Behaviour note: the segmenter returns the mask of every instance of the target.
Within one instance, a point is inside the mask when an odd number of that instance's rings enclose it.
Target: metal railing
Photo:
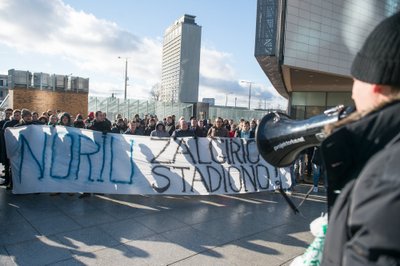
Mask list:
[[[177,119],[182,116],[186,119],[188,119],[193,115],[194,105],[186,103],[177,103],[159,102],[147,100],[143,100],[129,99],[125,100],[113,97],[105,98],[93,97],[89,97],[88,110],[94,112],[99,110],[107,113],[107,117],[111,120],[114,120],[117,114],[121,114],[124,117],[131,119],[137,114],[142,118],[147,114],[156,115],[160,119],[161,119],[169,115],[175,115]],[[234,121],[238,121],[242,118],[246,120],[255,119],[260,119],[268,113],[275,110],[271,109],[265,110],[250,110],[240,107],[210,106],[208,113],[204,119],[209,119],[213,120],[217,117],[221,117],[225,119],[233,119]],[[285,113],[285,110],[277,110]]]

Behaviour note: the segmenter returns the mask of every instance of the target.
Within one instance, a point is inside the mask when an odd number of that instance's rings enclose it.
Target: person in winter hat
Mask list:
[[[328,195],[329,219],[322,260],[322,265],[398,265],[400,261],[400,188],[399,183],[400,115],[400,12],[380,22],[370,34],[354,59],[351,69],[351,74],[354,79],[352,94],[356,107],[356,111],[346,118],[326,127],[327,138],[321,143],[321,151],[328,179]]]
[[[166,132],[164,123],[162,121],[158,121],[156,125],[155,130],[153,130],[150,134],[151,137],[167,137],[169,138],[170,136],[168,132]]]

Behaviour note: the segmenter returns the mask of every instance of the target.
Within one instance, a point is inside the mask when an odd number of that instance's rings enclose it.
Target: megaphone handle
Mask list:
[[[280,193],[284,198],[288,204],[294,212],[294,214],[296,214],[300,213],[299,209],[296,207],[292,200],[288,197],[286,193],[282,188],[280,181],[275,181],[276,185],[278,185],[278,190]]]
[[[296,214],[300,213],[300,212],[297,207],[296,207],[292,201],[287,195],[285,191],[281,188],[279,188],[279,191],[287,202],[294,212],[294,214]]]

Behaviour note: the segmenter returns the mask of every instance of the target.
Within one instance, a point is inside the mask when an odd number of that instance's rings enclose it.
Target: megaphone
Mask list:
[[[256,136],[256,141],[259,153],[268,163],[276,167],[283,167],[291,165],[294,162],[301,151],[307,148],[317,146],[324,140],[325,135],[322,131],[325,125],[333,123],[347,116],[354,111],[354,107],[345,107],[341,105],[327,110],[322,114],[310,118],[305,120],[291,120],[288,115],[278,112],[272,112],[264,116],[257,127]]]

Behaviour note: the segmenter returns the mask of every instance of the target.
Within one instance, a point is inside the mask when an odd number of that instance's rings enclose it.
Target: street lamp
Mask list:
[[[243,80],[239,82],[244,83],[250,84],[249,85],[249,97],[248,104],[248,108],[250,111],[251,96],[251,90],[252,84],[255,82]]]
[[[226,108],[228,101],[228,95],[231,94],[232,94],[232,92],[228,92],[227,94],[226,92],[225,106]]]
[[[128,64],[128,57],[123,58],[126,60],[125,61],[125,80],[124,95],[124,100],[128,99],[127,98],[127,84],[128,78],[127,74]],[[121,57],[119,56],[118,59],[124,59]]]

